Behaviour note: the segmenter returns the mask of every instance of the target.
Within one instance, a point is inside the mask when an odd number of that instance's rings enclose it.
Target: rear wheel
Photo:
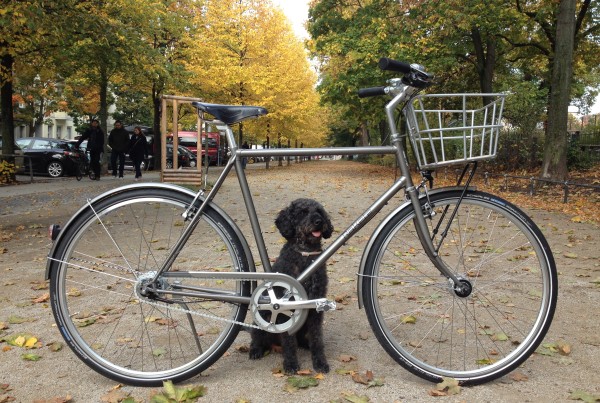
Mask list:
[[[128,189],[95,203],[79,215],[58,239],[51,259],[50,290],[53,312],[60,331],[69,346],[91,368],[116,381],[139,386],[160,386],[163,380],[183,381],[205,370],[225,352],[234,340],[246,315],[247,305],[201,298],[198,293],[209,293],[230,296],[250,297],[250,284],[219,277],[220,272],[248,271],[249,267],[242,243],[227,219],[211,207],[207,208],[190,238],[166,274],[155,282],[153,292],[147,293],[147,285],[164,262],[176,241],[189,224],[181,216],[193,199],[189,194],[168,189]],[[188,271],[208,271],[214,273],[214,278],[202,279],[189,275]]]
[[[557,275],[552,253],[543,235],[531,220],[513,205],[494,196],[479,192],[468,192],[460,204],[446,236],[439,246],[439,255],[466,287],[462,292],[455,291],[453,286],[433,265],[424,253],[416,232],[412,207],[402,209],[383,226],[373,242],[364,266],[363,300],[370,324],[380,343],[397,362],[420,377],[437,382],[443,377],[455,378],[463,384],[480,384],[505,375],[526,360],[541,342],[550,326],[557,301]],[[434,241],[437,246],[448,219],[460,201],[461,191],[448,191],[430,195],[435,214],[429,221],[430,233],[444,220]]]
[[[83,165],[82,163],[78,163],[76,166],[75,170],[75,174],[77,181],[80,181],[82,179],[83,175]]]

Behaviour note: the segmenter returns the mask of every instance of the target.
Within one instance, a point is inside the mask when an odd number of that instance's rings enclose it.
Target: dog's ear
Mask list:
[[[278,229],[283,237],[289,240],[295,238],[295,228],[292,215],[290,213],[290,208],[285,209],[281,210],[276,219],[275,224]]]
[[[330,218],[326,211],[321,207],[320,206],[319,211],[319,212],[325,221],[323,228],[322,234],[323,238],[327,239],[330,238],[333,232],[334,228]]]

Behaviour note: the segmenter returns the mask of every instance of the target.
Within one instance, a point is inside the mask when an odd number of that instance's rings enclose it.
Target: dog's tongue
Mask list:
[[[319,231],[314,231],[313,230],[312,235],[317,238],[321,237],[321,232]]]

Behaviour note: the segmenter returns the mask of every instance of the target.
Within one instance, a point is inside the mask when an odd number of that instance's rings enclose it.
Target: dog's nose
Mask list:
[[[315,218],[314,216],[313,223],[317,226],[318,226],[322,225],[323,221],[321,217],[317,216]]]

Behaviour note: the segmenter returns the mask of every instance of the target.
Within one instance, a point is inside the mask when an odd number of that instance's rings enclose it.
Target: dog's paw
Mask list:
[[[328,363],[324,360],[320,360],[316,362],[313,362],[313,368],[315,372],[324,374],[329,372],[330,371],[330,367]]]
[[[252,360],[262,359],[264,357],[265,353],[264,349],[260,348],[251,348],[249,351],[249,358]]]
[[[298,362],[291,362],[293,363],[284,362],[283,366],[284,372],[287,375],[294,375],[299,371],[300,367]]]

